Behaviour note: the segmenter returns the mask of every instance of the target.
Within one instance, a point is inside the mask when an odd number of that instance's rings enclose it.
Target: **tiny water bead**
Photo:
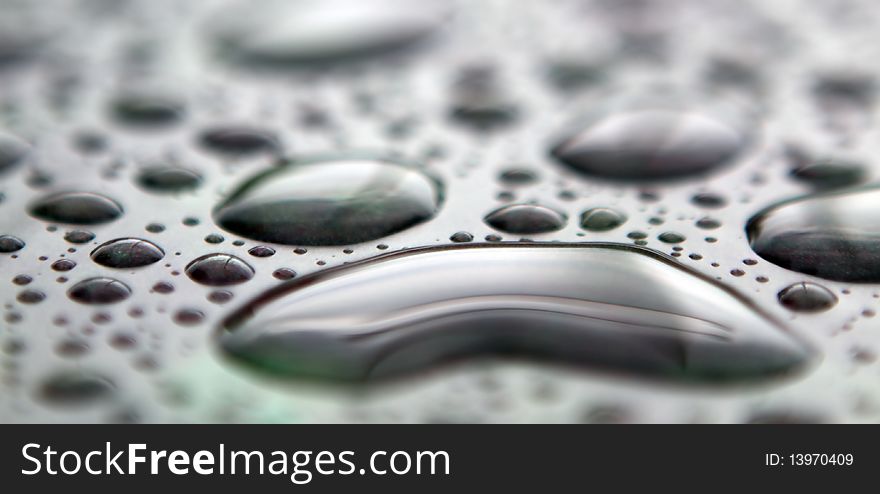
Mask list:
[[[211,244],[217,244],[222,243],[225,239],[223,236],[215,233],[214,233],[207,235],[204,239],[205,242]]]
[[[157,245],[147,240],[135,238],[120,238],[105,243],[99,246],[91,253],[91,257],[94,262],[103,266],[120,269],[143,267],[159,261],[164,257],[164,251]]]
[[[174,321],[178,324],[185,326],[192,326],[200,324],[204,318],[204,313],[199,310],[190,308],[185,308],[176,312],[174,316]]]
[[[484,219],[488,225],[503,232],[519,234],[531,234],[551,232],[563,228],[566,223],[565,215],[551,208],[532,204],[514,204],[497,209],[489,213]]]
[[[722,195],[706,192],[696,194],[691,198],[691,202],[699,207],[707,209],[717,209],[722,208],[727,205],[727,201]]]
[[[264,3],[256,10],[250,2],[241,2],[226,7],[212,19],[210,33],[220,53],[241,64],[273,67],[298,66],[309,64],[337,63],[403,49],[426,37],[439,28],[448,14],[449,6],[444,2],[430,0],[421,2],[417,5],[405,0],[329,0],[320,2],[272,0]]]
[[[655,109],[615,113],[601,118],[557,144],[550,153],[560,162],[583,174],[614,180],[637,181],[675,179],[707,173],[731,162],[743,149],[747,138],[740,131],[715,119],[699,113]]]
[[[31,215],[42,220],[63,223],[89,225],[105,223],[115,220],[123,214],[123,209],[116,201],[110,198],[96,193],[84,192],[59,192],[43,197],[32,203],[29,209]]]
[[[499,181],[507,185],[515,186],[532,184],[538,180],[537,174],[532,170],[524,168],[510,168],[510,169],[503,170],[499,176]]]
[[[220,346],[233,358],[264,372],[292,377],[356,382],[417,375],[440,365],[469,357],[516,356],[679,381],[728,382],[757,381],[797,370],[810,361],[812,352],[734,292],[650,251],[620,244],[464,244],[409,250],[343,266],[334,271],[309,274],[273,288],[224,320]]]
[[[145,230],[151,233],[160,233],[164,231],[165,230],[165,226],[161,224],[155,223],[151,223],[147,225],[146,224]]]
[[[141,170],[138,175],[136,180],[139,186],[149,191],[159,193],[175,193],[192,190],[196,189],[202,182],[202,176],[196,171],[176,166],[152,166]]]
[[[285,281],[293,278],[296,276],[296,272],[289,268],[279,268],[273,272],[273,277],[277,279]]]
[[[213,213],[218,225],[227,231],[255,240],[292,245],[347,245],[380,238],[402,231],[434,217],[443,199],[440,184],[420,172],[394,161],[376,158],[331,157],[292,162],[263,172],[241,184]]]
[[[20,250],[25,247],[25,242],[19,238],[11,235],[0,235],[0,253],[11,253],[16,252]]]
[[[100,305],[117,303],[126,299],[131,295],[131,289],[126,285],[120,281],[111,278],[103,277],[96,277],[81,281],[72,286],[68,291],[68,296],[73,300],[81,304],[94,305]]]
[[[861,283],[880,283],[880,218],[876,213],[880,204],[880,187],[866,187],[857,189],[807,196],[784,202],[761,211],[751,219],[747,227],[748,236],[752,248],[762,259],[787,269],[831,280]]]
[[[274,134],[266,130],[258,128],[241,126],[224,126],[205,130],[199,134],[198,141],[205,149],[224,156],[247,156],[262,153],[270,153],[279,150],[280,145]]]
[[[178,122],[182,119],[184,112],[183,104],[174,98],[164,96],[132,93],[118,96],[110,104],[110,112],[116,122],[126,126],[148,128],[164,127]]]
[[[23,162],[30,151],[30,145],[23,140],[6,132],[0,131],[0,174],[3,174],[15,168]]]
[[[76,267],[76,263],[72,260],[68,259],[59,259],[52,263],[51,268],[55,271],[62,272],[66,272],[71,270]]]
[[[709,230],[716,229],[721,226],[721,222],[716,219],[709,217],[703,217],[698,220],[695,224],[698,228]]]
[[[163,294],[168,294],[174,292],[174,285],[168,282],[161,281],[154,284],[152,288],[152,292]]]
[[[625,214],[615,209],[602,207],[598,207],[587,210],[583,212],[580,218],[581,229],[596,232],[602,232],[612,230],[624,224],[628,220]]]
[[[245,262],[237,257],[226,254],[219,253],[204,256],[194,260],[187,266],[185,271],[188,277],[200,284],[211,286],[223,286],[243,283],[253,278],[255,273],[253,268]]]
[[[820,285],[809,282],[801,282],[790,286],[779,292],[778,297],[780,303],[789,310],[797,312],[821,312],[829,309],[836,305],[838,299],[831,291]]]
[[[65,233],[64,238],[67,242],[75,244],[82,244],[87,243],[95,239],[95,234],[91,232],[82,230],[73,230]]]
[[[450,236],[450,241],[457,243],[464,243],[473,241],[474,238],[473,235],[468,232],[461,231],[455,233]]]
[[[275,254],[275,250],[273,248],[266,246],[255,246],[248,250],[248,252],[251,256],[259,258],[271,257]]]

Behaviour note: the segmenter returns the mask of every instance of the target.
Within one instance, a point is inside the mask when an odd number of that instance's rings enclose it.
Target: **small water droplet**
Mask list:
[[[226,254],[209,254],[193,261],[186,267],[186,274],[194,281],[201,284],[212,286],[222,286],[243,283],[251,279],[255,275],[252,267],[237,257]]]
[[[467,232],[461,231],[457,232],[450,236],[450,241],[457,243],[464,243],[473,241],[473,235]]]
[[[829,290],[817,284],[809,282],[802,282],[790,286],[779,292],[778,297],[780,303],[789,310],[797,312],[818,312],[825,311],[837,304],[837,297]]]
[[[60,259],[52,263],[51,268],[55,271],[62,272],[66,272],[71,270],[76,267],[76,262],[69,259]]]
[[[267,246],[255,246],[248,250],[248,253],[252,256],[260,258],[270,257],[274,255],[276,251],[272,248]]]
[[[66,233],[64,239],[69,242],[75,244],[83,244],[92,241],[95,237],[94,233],[88,231],[78,230],[74,230]]]
[[[181,120],[184,111],[183,106],[180,102],[172,98],[165,96],[132,93],[118,96],[110,104],[111,113],[115,120],[122,125],[141,128],[153,128],[169,126]]]
[[[48,404],[59,406],[66,406],[85,405],[111,397],[115,391],[115,386],[112,381],[100,375],[91,372],[79,370],[73,370],[65,372],[54,374],[45,379],[39,389],[39,396]]]
[[[43,197],[32,204],[29,210],[32,215],[43,220],[62,223],[87,225],[105,223],[116,219],[123,214],[122,208],[116,201],[100,194],[84,192],[60,192]]]
[[[590,209],[581,214],[581,228],[589,231],[600,232],[612,230],[624,224],[627,219],[626,215],[617,210],[609,208],[600,207]]]
[[[273,277],[280,280],[288,280],[293,278],[296,276],[296,272],[289,268],[279,268],[273,272]]]
[[[189,169],[175,166],[153,166],[141,170],[137,177],[137,183],[143,188],[151,192],[164,193],[176,193],[195,189],[202,183],[202,177],[199,173]]]
[[[205,130],[199,136],[199,142],[204,148],[224,156],[247,156],[262,153],[275,152],[281,147],[274,135],[263,129],[239,126],[225,126]]]
[[[16,252],[20,250],[25,247],[25,242],[17,237],[10,235],[0,235],[0,253],[9,253]]]
[[[44,300],[46,296],[43,292],[36,290],[24,290],[18,294],[17,299],[20,302],[26,304],[35,304],[40,302]]]
[[[484,219],[487,224],[496,229],[507,233],[526,234],[544,233],[559,230],[565,226],[566,218],[564,214],[546,207],[532,204],[515,204],[500,208],[488,214]]]
[[[95,305],[110,304],[119,302],[128,298],[131,294],[131,289],[123,283],[115,279],[104,277],[95,277],[78,282],[68,290],[68,294],[71,299],[82,304]]]
[[[99,246],[91,253],[91,257],[94,262],[103,266],[120,269],[141,267],[149,265],[159,261],[164,257],[164,251],[153,243],[146,240],[134,238],[120,238],[105,243]]]

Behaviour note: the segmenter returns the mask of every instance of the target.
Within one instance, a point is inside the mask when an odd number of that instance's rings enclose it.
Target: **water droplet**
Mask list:
[[[506,94],[495,70],[488,66],[474,66],[463,69],[459,75],[454,88],[451,115],[455,120],[481,130],[487,130],[512,124],[518,117],[518,108]]]
[[[464,243],[473,241],[473,235],[467,232],[461,231],[457,232],[450,236],[450,241],[457,243]]]
[[[82,192],[60,192],[43,197],[31,205],[30,212],[35,217],[48,221],[72,224],[80,224],[87,225],[104,223],[115,220],[123,213],[122,207],[115,201],[105,196],[94,193]]]
[[[159,261],[164,257],[164,251],[156,245],[146,240],[134,238],[122,238],[107,242],[99,246],[91,253],[91,257],[94,262],[103,266],[114,268],[133,268],[146,266]]]
[[[703,217],[698,220],[695,224],[698,228],[710,230],[719,228],[721,225],[720,221],[713,218],[707,217]]]
[[[17,299],[20,302],[26,304],[35,304],[43,301],[46,297],[45,293],[35,290],[25,290],[18,294]]]
[[[279,268],[273,272],[273,277],[280,280],[288,280],[293,278],[296,276],[296,272],[289,268]]]
[[[711,209],[716,209],[724,207],[727,203],[726,199],[722,196],[712,193],[700,193],[695,195],[691,199],[692,203],[702,208]]]
[[[62,272],[66,272],[71,270],[76,267],[76,262],[69,259],[60,259],[52,263],[51,268],[55,271]]]
[[[30,151],[30,146],[24,141],[19,138],[4,132],[0,132],[0,174],[6,173],[21,164]]]
[[[828,190],[847,187],[859,184],[865,181],[867,177],[866,170],[862,164],[835,156],[815,157],[802,148],[789,146],[785,152],[791,165],[791,176],[798,180],[807,184],[816,190]]]
[[[12,280],[13,283],[17,285],[22,286],[26,285],[32,282],[33,280],[31,276],[25,275],[21,274],[23,275],[16,275]]]
[[[222,53],[242,63],[274,66],[297,65],[311,63],[335,62],[389,52],[409,46],[432,33],[444,21],[448,10],[445,2],[423,1],[416,5],[406,0],[331,0],[319,2],[283,1],[263,2],[257,10],[248,2],[242,2],[236,6],[227,7],[212,20],[212,34]]]
[[[228,231],[255,240],[293,245],[347,245],[380,238],[406,229],[433,217],[441,201],[439,185],[421,173],[392,161],[352,158],[330,158],[293,163],[268,170],[246,181],[223,203],[217,207],[214,214],[217,224]]]
[[[552,151],[552,155],[564,164],[584,174],[610,179],[639,181],[673,179],[707,173],[730,162],[741,150],[744,145],[745,137],[735,129],[721,122],[698,113],[684,113],[662,110],[643,110],[609,115],[597,121],[558,144]]]
[[[240,126],[224,126],[209,129],[202,132],[199,137],[200,144],[205,148],[218,154],[228,156],[247,156],[262,153],[270,153],[278,150],[281,146],[273,134],[263,129]]]
[[[231,292],[224,290],[217,290],[211,292],[206,298],[211,302],[217,304],[223,304],[229,301],[233,298],[233,294]]]
[[[150,223],[145,227],[146,231],[150,232],[151,233],[160,233],[164,231],[165,229],[164,225],[163,225],[156,223]]]
[[[500,208],[488,214],[484,219],[486,223],[495,229],[509,233],[524,234],[532,234],[549,232],[559,230],[565,226],[566,218],[564,214],[546,207],[532,204],[515,204]]]
[[[614,209],[601,207],[599,208],[593,208],[586,211],[581,215],[581,227],[586,230],[597,232],[608,231],[616,228],[625,223],[627,219],[626,215],[621,212]]]
[[[260,258],[270,257],[275,254],[275,250],[273,248],[266,246],[255,246],[248,250],[248,253],[252,256]]]
[[[25,247],[25,242],[17,237],[10,235],[0,235],[0,253],[10,253],[18,251]]]
[[[153,166],[141,170],[137,178],[137,183],[143,188],[152,192],[165,193],[174,193],[196,189],[201,184],[202,178],[200,174],[192,170],[175,166]]]
[[[209,243],[210,244],[217,244],[221,243],[225,240],[223,236],[215,233],[213,233],[208,235],[204,238],[205,242]]]
[[[797,312],[818,312],[825,311],[837,304],[837,297],[829,290],[819,285],[809,282],[802,282],[790,286],[779,292],[778,297],[780,303],[789,310]]]
[[[44,380],[39,390],[40,397],[48,404],[62,406],[83,405],[109,398],[115,392],[115,386],[112,381],[102,376],[89,372],[78,370],[74,370],[55,374]]]
[[[522,168],[512,168],[503,171],[499,176],[499,180],[503,183],[509,185],[524,185],[531,184],[537,181],[538,177],[534,171]]]
[[[64,239],[69,242],[75,244],[83,244],[92,241],[95,237],[94,233],[87,231],[77,230],[73,230],[75,231],[70,231],[65,234]]]
[[[165,96],[142,94],[126,94],[118,97],[111,102],[110,109],[113,117],[118,123],[128,126],[143,128],[152,128],[168,126],[181,120],[184,110],[182,104],[175,99]]]
[[[658,239],[663,242],[673,244],[684,242],[687,239],[682,235],[675,232],[664,232],[658,235]]]
[[[168,282],[161,281],[154,284],[152,288],[152,291],[157,293],[164,294],[172,293],[174,290],[174,285]]]
[[[212,286],[222,286],[243,283],[251,279],[255,275],[252,267],[237,257],[226,254],[209,254],[193,261],[186,267],[186,274],[194,281],[201,284]]]
[[[68,294],[71,299],[82,304],[99,305],[116,303],[126,299],[131,295],[130,287],[119,281],[111,278],[101,277],[87,279],[75,284],[68,290]]]
[[[750,220],[747,229],[752,249],[763,259],[787,269],[831,280],[864,283],[879,283],[880,278],[880,218],[877,214],[880,203],[880,188],[868,187],[855,190],[802,197],[773,206],[759,213]]]
[[[261,370],[294,377],[358,381],[414,375],[444,363],[482,355],[512,355],[684,381],[748,381],[791,372],[809,362],[811,351],[750,303],[727,288],[642,248],[605,244],[545,244],[521,243],[506,246],[471,244],[409,250],[304,276],[273,288],[225,320],[220,344],[228,354]]]
[[[185,326],[191,326],[200,324],[204,318],[204,313],[198,310],[189,308],[178,310],[174,317],[174,321],[179,324]]]

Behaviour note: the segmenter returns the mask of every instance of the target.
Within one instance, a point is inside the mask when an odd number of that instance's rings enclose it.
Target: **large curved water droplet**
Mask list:
[[[113,268],[132,268],[145,266],[160,261],[164,256],[164,251],[156,245],[146,240],[134,238],[122,238],[105,243],[96,248],[91,254],[92,260],[98,264]]]
[[[762,379],[796,370],[808,362],[811,351],[743,298],[726,288],[648,250],[613,244],[544,244],[522,243],[503,246],[456,245],[399,252],[297,278],[265,293],[226,320],[219,335],[222,348],[233,358],[260,369],[285,376],[357,381],[411,375],[461,358],[485,355],[520,355],[550,362],[602,368],[680,381],[737,381]]]
[[[864,283],[880,283],[880,217],[877,213],[880,208],[880,188],[868,187],[843,192],[815,195],[794,199],[769,208],[759,213],[750,220],[747,229],[752,249],[760,256],[766,260],[787,269],[831,280]]]
[[[581,173],[602,178],[628,181],[673,179],[707,173],[728,163],[739,153],[744,145],[745,137],[741,132],[725,123],[699,113],[654,109],[611,114],[594,122],[561,142],[552,149],[551,154],[562,163]]]
[[[123,209],[117,202],[110,198],[96,193],[82,192],[59,192],[39,199],[30,206],[30,213],[37,218],[47,221],[72,224],[80,224],[87,225],[104,223],[115,220],[123,214]]]
[[[293,163],[268,170],[241,184],[229,198],[215,209],[214,216],[217,224],[228,231],[255,240],[293,245],[343,245],[378,239],[403,230],[433,217],[440,205],[441,197],[439,185],[422,173],[392,161],[376,159],[341,157]]]
[[[229,8],[215,16],[210,27],[214,40],[225,55],[245,64],[282,65],[337,61],[381,53],[405,47],[429,35],[441,25],[449,12],[446,3],[431,0],[415,3],[405,0],[327,0],[319,2],[296,0],[276,0],[262,3],[257,9],[250,1]]]

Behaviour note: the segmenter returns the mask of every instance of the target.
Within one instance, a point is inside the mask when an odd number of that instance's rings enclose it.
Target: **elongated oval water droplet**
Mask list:
[[[864,283],[880,283],[880,217],[877,213],[880,208],[880,187],[867,187],[860,189],[802,197],[766,209],[751,219],[747,228],[752,249],[760,256],[766,260],[787,269],[831,280]]]
[[[197,172],[185,168],[174,166],[165,166],[161,165],[146,168],[141,170],[137,178],[137,183],[143,188],[151,192],[164,193],[173,193],[195,189],[201,184],[202,176]]]
[[[45,379],[39,389],[39,397],[49,404],[59,406],[68,406],[83,405],[108,398],[113,395],[115,388],[114,382],[105,377],[88,371],[74,370],[75,371],[53,374]]]
[[[432,33],[445,19],[447,12],[446,3],[431,0],[414,3],[404,0],[329,0],[321,2],[274,0],[255,8],[250,2],[243,2],[220,13],[212,21],[212,34],[223,54],[246,64],[273,65],[277,66],[338,61],[381,53],[408,46]]]
[[[441,197],[439,185],[423,174],[393,161],[375,159],[342,157],[293,163],[268,170],[243,183],[229,198],[215,209],[214,216],[218,225],[231,232],[255,240],[293,245],[347,245],[380,238],[406,229],[433,217],[440,205]]]
[[[152,242],[146,240],[134,238],[123,238],[110,241],[99,246],[91,254],[92,260],[98,264],[113,268],[133,268],[146,266],[159,261],[164,257],[164,251]]]
[[[263,294],[227,319],[219,336],[223,348],[231,357],[265,371],[290,376],[349,381],[380,379],[415,374],[461,358],[485,355],[519,355],[556,363],[602,368],[680,381],[738,381],[759,380],[799,369],[810,360],[811,351],[740,295],[649,250],[613,244],[546,244],[520,243],[507,246],[464,244],[399,252],[294,279]]]
[[[123,209],[116,201],[100,194],[87,192],[58,192],[39,199],[30,206],[30,213],[37,218],[47,221],[72,224],[80,224],[87,225],[104,223],[115,220],[123,214]]]
[[[715,119],[698,113],[663,110],[634,111],[611,114],[594,122],[561,142],[552,149],[551,154],[562,163],[583,174],[609,179],[635,181],[674,179],[707,173],[730,162],[743,149],[745,138],[740,131]]]
[[[545,233],[558,230],[565,226],[566,218],[562,213],[543,206],[528,204],[515,204],[500,208],[488,214],[485,218],[485,222],[494,228],[508,233],[527,234]]]
[[[165,96],[132,93],[116,97],[110,104],[110,109],[113,117],[118,123],[128,126],[144,128],[154,128],[167,126],[179,122],[183,115],[183,105],[175,99]]]
[[[269,153],[279,151],[280,145],[275,136],[267,130],[252,127],[227,125],[227,126],[216,127],[205,130],[198,137],[199,143],[206,149],[220,155],[238,157],[246,156],[261,153]]]
[[[99,305],[116,303],[126,299],[131,295],[131,289],[123,283],[115,279],[104,277],[97,277],[84,280],[74,285],[69,289],[68,294],[71,299],[82,304],[95,305]]]
[[[211,254],[199,258],[191,262],[186,269],[186,273],[192,280],[204,285],[215,286],[224,286],[242,283],[251,279],[254,275],[254,269],[240,258],[226,254]]]

